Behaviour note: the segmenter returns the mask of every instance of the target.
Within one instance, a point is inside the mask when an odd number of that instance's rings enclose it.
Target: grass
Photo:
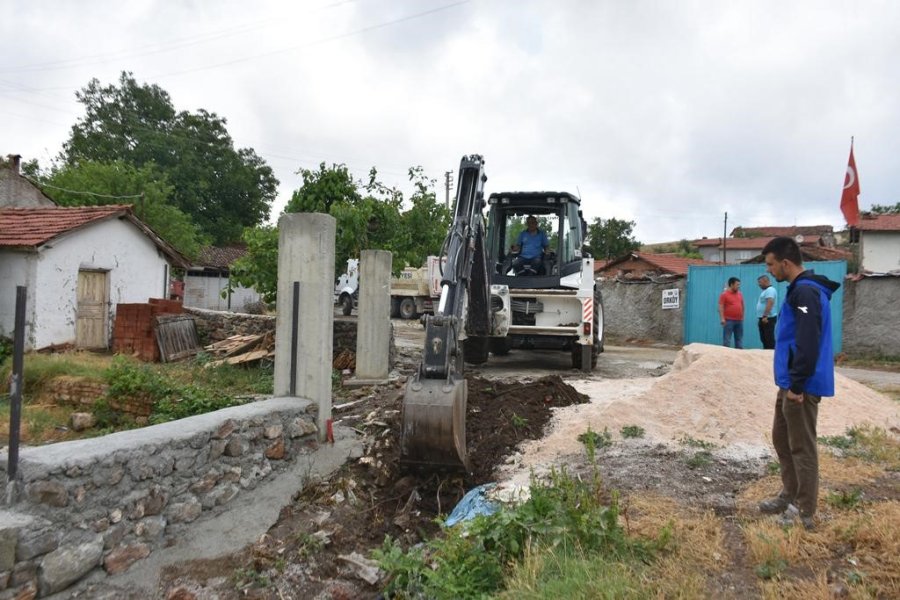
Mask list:
[[[20,435],[22,443],[33,445],[89,437],[139,426],[136,418],[111,408],[116,399],[142,398],[152,403],[151,422],[161,422],[185,417],[244,402],[248,397],[271,393],[273,385],[272,368],[245,368],[226,365],[206,369],[208,357],[202,354],[194,360],[167,364],[153,364],[143,363],[129,357],[104,355],[85,352],[70,352],[50,355],[32,353],[25,355],[22,416]],[[50,392],[59,377],[79,378],[108,385],[107,398],[96,398],[92,406],[68,406],[55,403]],[[97,427],[83,432],[68,430],[70,413],[86,410],[93,412],[97,420]],[[0,394],[0,435],[9,438],[9,397]],[[0,367],[0,379],[10,377],[11,365],[9,360]]]

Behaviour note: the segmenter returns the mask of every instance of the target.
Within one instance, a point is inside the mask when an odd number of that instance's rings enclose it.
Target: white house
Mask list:
[[[862,270],[874,273],[887,273],[891,271],[900,271],[900,215],[871,215],[873,216],[862,216],[857,227],[859,231],[859,253]]]
[[[230,268],[234,261],[246,254],[246,247],[241,245],[219,247],[207,247],[202,249],[198,257],[186,271],[184,279],[184,305],[203,309],[243,312],[247,305],[257,303],[261,300],[261,295],[254,289],[237,285],[230,289]]]
[[[84,348],[108,348],[111,329],[110,325],[117,303],[144,303],[150,298],[167,298],[171,266],[187,267],[187,260],[139,220],[128,205],[75,207],[0,208],[0,335],[12,336],[14,327],[16,286],[27,286],[26,320],[27,326],[26,345],[30,350],[68,342]]]

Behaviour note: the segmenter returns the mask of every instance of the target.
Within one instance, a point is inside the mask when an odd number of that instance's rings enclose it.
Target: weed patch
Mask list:
[[[643,438],[645,434],[645,430],[641,427],[636,425],[630,425],[621,427],[620,433],[623,438]]]

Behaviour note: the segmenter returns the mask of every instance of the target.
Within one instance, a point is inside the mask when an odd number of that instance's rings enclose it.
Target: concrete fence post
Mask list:
[[[389,362],[391,327],[390,316],[390,282],[392,258],[391,252],[382,250],[365,250],[361,252],[357,336],[356,367],[355,377],[359,380],[383,380],[387,378],[390,366]]]
[[[331,415],[331,388],[333,337],[333,299],[336,220],[329,215],[317,213],[284,214],[279,221],[279,235],[276,334],[274,376],[274,396],[307,398],[318,404],[317,423],[320,441],[325,439]]]

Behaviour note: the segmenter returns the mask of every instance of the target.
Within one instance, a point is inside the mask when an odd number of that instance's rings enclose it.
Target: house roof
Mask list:
[[[107,205],[103,206],[20,208],[10,208],[0,209],[0,248],[36,249],[56,239],[90,225],[115,218],[128,220],[137,227],[177,266],[185,267],[189,264],[186,258],[160,237],[134,215],[130,205]]]
[[[900,214],[885,214],[883,215],[865,215],[861,216],[857,229],[864,231],[900,231]]]
[[[240,245],[220,246],[222,247],[212,246],[204,247],[200,252],[197,258],[194,262],[195,266],[225,269],[229,268],[236,260],[242,257],[247,253],[247,249],[245,245],[239,244]]]
[[[776,226],[754,227],[737,227],[733,229],[730,235],[734,237],[796,237],[797,235],[810,236],[821,236],[827,234],[833,233],[833,227],[830,225],[814,225],[812,226]]]
[[[726,238],[727,245],[727,249],[732,250],[737,250],[741,249],[748,250],[761,250],[774,237],[757,237],[753,238]],[[722,238],[705,238],[707,239],[694,240],[693,244],[698,247],[709,247],[720,248],[722,245]]]
[[[841,260],[850,261],[853,257],[852,253],[848,250],[840,248],[831,248],[823,246],[801,244],[799,247],[803,261],[836,261]],[[764,256],[760,254],[748,260],[742,261],[744,264],[761,263],[765,260]]]
[[[645,263],[663,273],[682,275],[686,275],[688,271],[688,266],[698,264],[711,264],[701,259],[685,258],[673,253],[666,253],[656,254],[633,251],[627,254],[603,263],[595,264],[595,272],[600,272],[605,271],[630,260],[637,260]]]

